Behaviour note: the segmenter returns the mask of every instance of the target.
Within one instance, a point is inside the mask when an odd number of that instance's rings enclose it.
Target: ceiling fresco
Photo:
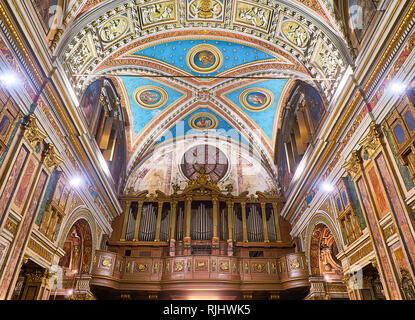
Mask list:
[[[285,79],[277,79],[257,82],[234,90],[224,95],[224,97],[229,103],[234,105],[242,111],[253,120],[269,140],[273,142],[273,137],[275,133],[278,107],[281,95],[288,81]]]
[[[172,88],[167,85],[144,78],[135,77],[121,76],[119,78],[123,89],[123,93],[127,99],[128,103],[128,108],[132,133],[132,144],[135,144],[136,138],[139,134],[156,116],[164,111],[168,107],[179,102],[186,95]]]
[[[193,39],[189,40],[181,40],[171,41],[139,50],[133,55],[141,56],[160,61],[170,65],[187,73],[197,76],[217,76],[230,69],[238,67],[245,64],[274,59],[274,61],[282,62],[281,59],[261,50],[249,46],[227,41],[199,39]]]
[[[266,168],[275,175],[277,171],[273,161],[276,135],[283,103],[289,93],[288,89],[298,79],[314,84],[328,103],[339,83],[348,63],[349,53],[344,37],[337,27],[326,0],[318,1],[301,0],[295,1],[200,0],[178,1],[85,1],[70,32],[64,34],[56,52],[61,60],[76,93],[81,95],[89,84],[100,76],[111,78],[120,94],[127,129],[129,172],[146,157],[154,146],[174,138],[183,137],[189,131],[196,131],[202,134],[213,133],[236,141],[258,152]],[[177,129],[182,126],[184,133]]]
[[[181,120],[166,132],[163,135],[153,146],[155,146],[175,138],[183,137],[186,135],[216,135],[232,139],[236,144],[240,143],[248,147],[250,146],[247,140],[230,124],[220,116],[209,108],[207,107],[202,107],[193,111]]]

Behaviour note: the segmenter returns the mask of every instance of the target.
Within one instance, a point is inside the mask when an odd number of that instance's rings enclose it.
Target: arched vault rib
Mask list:
[[[292,56],[296,60],[307,68],[313,77],[336,78],[333,82],[322,82],[326,97],[331,97],[349,61],[349,54],[344,41],[336,30],[331,27],[312,10],[300,3],[289,1],[271,1],[266,8],[274,13],[272,21],[268,21],[270,27],[266,30],[259,31],[247,24],[243,25],[237,23],[232,8],[238,1],[227,2],[222,23],[209,21],[197,23],[185,21],[185,10],[179,10],[175,3],[176,20],[147,26],[142,25],[142,20],[140,8],[141,4],[130,1],[125,1],[121,4],[112,2],[100,5],[80,17],[65,34],[58,47],[57,53],[67,70],[70,77],[75,73],[92,73],[104,59],[116,51],[139,39],[143,39],[150,35],[162,35],[174,28],[175,32],[181,30],[190,34],[201,31],[208,35],[210,31],[202,26],[212,27],[213,34],[220,31],[226,31],[234,34],[234,38],[250,35],[253,38],[262,39]],[[100,29],[111,19],[124,14],[130,18],[130,28],[128,32],[109,44],[104,44],[100,38]],[[299,48],[282,36],[280,30],[282,19],[287,19],[303,26],[310,37],[307,47]],[[73,84],[78,92],[82,90],[84,82],[83,78],[78,78]],[[89,42],[90,48],[88,53],[82,53],[78,46],[81,42],[84,49]],[[324,59],[325,63],[319,63],[319,59]],[[252,5],[261,5],[252,1]],[[330,64],[333,68],[325,68]],[[178,6],[184,6],[180,1]],[[82,54],[87,55],[82,58]]]

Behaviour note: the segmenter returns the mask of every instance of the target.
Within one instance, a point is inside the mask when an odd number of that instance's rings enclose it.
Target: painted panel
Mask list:
[[[14,200],[14,204],[18,210],[21,209],[25,201],[29,187],[31,184],[31,180],[34,173],[36,167],[37,167],[35,159],[31,157],[26,168],[24,173],[20,181],[20,184]]]
[[[404,209],[402,205],[398,194],[397,189],[394,184],[392,177],[385,161],[384,155],[380,154],[375,160],[379,170],[381,173],[383,182],[385,186],[389,200],[391,204],[393,212],[399,228],[401,229],[401,235],[408,249],[410,256],[415,257],[415,244],[410,227],[409,226],[410,221],[407,220],[406,216],[407,214]]]
[[[374,241],[374,247],[378,255],[380,268],[384,274],[383,278],[385,283],[386,283],[390,293],[391,299],[400,299],[400,296],[398,292],[398,289],[394,281],[393,272],[392,268],[389,262],[388,257],[382,237],[382,236],[378,227],[378,223],[374,212],[370,203],[368,194],[362,178],[360,177],[357,181],[357,188],[360,195],[361,200],[369,225],[370,230]]]
[[[353,30],[354,30],[357,40],[361,42],[373,19],[375,15],[376,11],[376,7],[373,0],[349,0],[349,5],[351,24]]]
[[[182,137],[188,134],[203,134],[210,135],[215,134],[226,137],[249,146],[249,143],[243,138],[239,132],[235,129],[225,120],[213,111],[206,107],[207,108],[199,108],[176,123],[173,127],[163,134],[163,135],[154,145],[162,143],[178,137]],[[205,121],[201,121],[203,117]]]
[[[89,125],[92,120],[96,107],[97,107],[101,89],[102,82],[101,81],[97,81],[93,83],[92,83],[87,89],[84,94],[80,104],[80,107],[83,112],[88,123]]]
[[[22,169],[28,157],[28,149],[23,145],[20,149],[16,159],[14,163],[8,178],[5,184],[5,187],[2,194],[0,198],[0,213],[1,221],[3,220],[5,212],[4,212],[9,203],[16,188],[16,185],[20,176],[22,172]]]
[[[40,21],[46,35],[49,33],[50,29],[53,25],[54,23],[53,19],[57,11],[58,0],[32,0],[32,3]]]
[[[376,172],[375,167],[372,166],[368,171],[369,180],[370,180],[372,187],[374,195],[374,199],[377,205],[377,210],[379,215],[379,219],[383,218],[388,212],[389,211],[389,207],[385,197],[383,189],[378,176]]]
[[[10,255],[11,258],[8,263],[8,267],[5,272],[0,288],[5,291],[9,286],[14,274],[17,270],[17,265],[20,258],[22,254],[22,250],[30,235],[30,231],[34,215],[39,206],[41,198],[47,179],[47,174],[43,170],[36,184],[32,199],[28,209],[24,217],[20,231],[16,238],[15,244]]]
[[[224,97],[242,111],[253,120],[264,133],[270,142],[273,139],[274,127],[276,120],[278,106],[281,94],[288,80],[277,79],[279,80],[271,80],[258,82],[248,86],[240,88],[225,94]],[[272,95],[272,102],[268,104],[268,100],[265,94],[261,96],[264,90]],[[256,104],[260,104],[260,106],[267,105],[267,107],[256,110],[251,107]],[[246,103],[250,97],[251,99],[251,103]],[[265,100],[260,98],[265,96]]]

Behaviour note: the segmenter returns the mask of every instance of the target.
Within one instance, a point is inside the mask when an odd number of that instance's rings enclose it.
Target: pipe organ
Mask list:
[[[295,288],[303,288],[306,292],[309,286],[308,273],[303,253],[299,252],[289,234],[290,224],[279,216],[284,200],[274,192],[265,193],[259,192],[250,196],[247,191],[239,195],[233,195],[229,190],[223,191],[205,175],[201,174],[197,179],[190,181],[184,191],[174,187],[174,193],[167,195],[160,191],[150,194],[146,191],[136,193],[130,192],[122,196],[125,206],[124,217],[120,217],[118,225],[113,225],[114,229],[107,251],[98,251],[99,257],[95,260],[92,283],[98,288],[114,287],[138,294],[145,292],[172,298],[173,293],[215,289],[218,285],[223,287],[224,292],[231,292],[240,298],[245,290],[263,294],[273,292],[272,297]],[[113,263],[107,261],[103,267],[102,262],[110,252],[116,266],[110,282],[105,267]],[[277,264],[288,256],[295,257],[295,263],[290,266],[289,262]],[[290,268],[296,268],[292,280],[289,275]]]

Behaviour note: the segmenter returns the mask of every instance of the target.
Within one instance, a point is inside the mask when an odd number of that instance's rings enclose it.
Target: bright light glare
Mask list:
[[[304,158],[298,165],[294,175],[293,179],[296,180],[300,177],[303,172],[305,168],[305,163]]]
[[[68,295],[72,295],[73,294],[73,290],[71,289],[68,290]]]
[[[69,182],[71,186],[77,188],[75,187],[80,187],[82,185],[83,181],[81,177],[77,176],[78,177],[74,177],[69,181],[71,182]]]
[[[16,74],[11,72],[7,72],[0,75],[0,81],[4,86],[11,87],[15,86],[19,83],[19,79]]]
[[[333,191],[334,189],[334,188],[330,183],[324,182],[321,187],[323,191],[329,193]]]
[[[402,83],[398,82],[393,82],[390,87],[390,88],[394,93],[401,94],[406,90],[406,86]]]

